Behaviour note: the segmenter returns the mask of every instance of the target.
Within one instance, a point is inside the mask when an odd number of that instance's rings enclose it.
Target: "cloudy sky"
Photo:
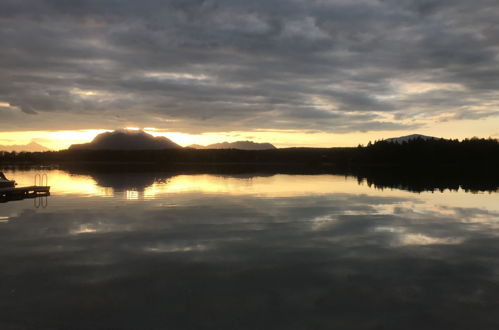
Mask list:
[[[312,145],[324,146],[355,145],[379,138],[418,133],[454,138],[499,136],[499,2],[493,0],[210,0],[1,0],[0,7],[0,144],[26,143],[33,139],[55,148],[90,138],[100,131],[128,127],[155,128],[149,132],[167,135],[181,144],[247,139],[272,142],[279,146]]]

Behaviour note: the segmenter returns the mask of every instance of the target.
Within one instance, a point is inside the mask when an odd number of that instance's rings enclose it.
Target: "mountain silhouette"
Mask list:
[[[165,137],[155,137],[143,131],[137,131],[117,130],[115,131],[102,133],[96,136],[90,143],[80,144],[75,144],[70,146],[69,150],[148,150],[171,149],[179,149],[183,148]]]
[[[418,134],[413,134],[409,135],[395,138],[389,138],[384,140],[384,141],[394,143],[402,143],[407,142],[413,140],[421,139],[422,140],[440,140],[440,138],[429,136]]]
[[[0,151],[4,151],[13,152],[11,151],[20,152],[39,152],[50,151],[50,149],[33,141],[25,145],[0,145]]]
[[[276,149],[276,147],[269,143],[257,143],[250,141],[238,141],[231,143],[227,142],[211,144],[206,146],[199,145],[195,144],[188,146],[189,148],[200,149],[229,149],[252,150],[261,150]]]

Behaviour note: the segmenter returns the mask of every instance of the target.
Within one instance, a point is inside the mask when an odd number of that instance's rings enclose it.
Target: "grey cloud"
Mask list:
[[[499,108],[495,107],[493,107],[493,108],[487,111],[457,111],[457,112],[453,114],[453,116],[446,120],[459,119],[484,119],[489,117],[496,116],[499,114]]]
[[[495,110],[476,110],[484,100],[498,102],[492,92],[498,89],[498,30],[496,22],[499,8],[492,0],[474,1],[363,1],[354,3],[346,1],[153,1],[17,1],[5,0],[0,5],[1,76],[0,102],[8,102],[18,114],[0,123],[2,130],[22,126],[44,128],[96,128],[91,119],[98,112],[107,128],[113,128],[122,122],[114,120],[118,114],[122,121],[135,121],[139,124],[170,127],[157,121],[175,119],[175,129],[187,132],[196,132],[234,129],[281,128],[340,132],[414,128],[419,125],[386,121],[382,113],[393,115],[396,120],[454,112],[453,120],[497,115]],[[413,96],[392,88],[394,82],[454,83],[463,86],[458,99],[446,90]],[[52,116],[52,120],[41,120],[29,115]],[[332,111],[319,104],[328,101]],[[86,120],[67,120],[73,115]]]

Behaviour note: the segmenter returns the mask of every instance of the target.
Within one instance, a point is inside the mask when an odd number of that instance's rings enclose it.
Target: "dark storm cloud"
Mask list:
[[[0,75],[0,102],[10,104],[11,108],[2,107],[1,129],[69,128],[114,127],[126,122],[192,132],[265,128],[272,129],[299,129],[341,132],[416,128],[422,124],[406,120],[443,115],[447,120],[476,119],[498,114],[496,92],[499,87],[498,55],[499,29],[496,23],[499,12],[497,1],[366,0],[353,2],[344,0],[244,1],[153,1],[113,1],[5,0],[0,3]],[[100,125],[91,122],[97,113]]]

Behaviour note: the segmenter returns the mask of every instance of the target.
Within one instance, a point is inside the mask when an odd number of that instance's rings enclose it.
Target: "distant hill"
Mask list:
[[[395,138],[390,138],[383,140],[387,142],[398,143],[408,142],[409,141],[418,139],[427,140],[438,140],[442,139],[440,138],[429,136],[418,134],[411,134],[413,135],[409,135]]]
[[[29,144],[23,145],[0,145],[0,151],[4,151],[13,152],[11,151],[20,152],[24,151],[27,152],[39,152],[50,151],[50,149],[46,147],[35,142],[30,142]]]
[[[135,131],[117,130],[117,131],[101,133],[94,138],[92,142],[83,144],[74,144],[69,147],[70,150],[147,150],[170,149],[179,149],[183,148],[165,137],[155,137],[142,131]]]
[[[188,146],[189,148],[200,149],[229,149],[252,150],[260,150],[277,149],[275,146],[269,143],[257,143],[250,141],[238,141],[231,143],[227,142],[211,144],[206,146],[199,145],[195,144]]]

